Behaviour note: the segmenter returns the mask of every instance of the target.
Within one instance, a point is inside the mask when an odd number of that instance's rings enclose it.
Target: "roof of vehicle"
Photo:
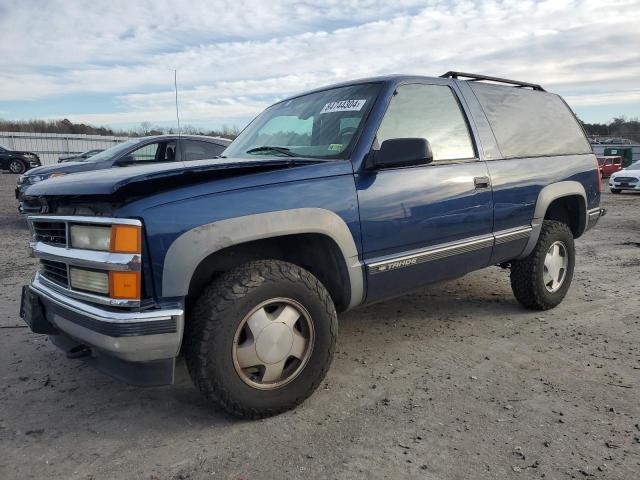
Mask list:
[[[488,85],[490,85],[507,88],[515,88],[530,87],[535,90],[544,91],[544,89],[539,85],[531,83],[481,75],[450,71],[439,77],[404,74],[390,74],[372,77],[368,77],[346,81],[328,85],[303,92],[284,99],[276,103],[281,103],[292,99],[312,93],[346,86],[370,83],[393,83],[417,81],[435,81],[442,82],[443,80],[453,82],[480,82],[489,81]],[[465,79],[459,77],[469,78],[469,80]]]

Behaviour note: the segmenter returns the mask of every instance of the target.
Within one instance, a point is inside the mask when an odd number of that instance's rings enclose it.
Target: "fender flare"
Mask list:
[[[342,253],[348,273],[351,293],[348,308],[351,309],[361,303],[364,297],[364,277],[363,266],[359,259],[355,241],[347,225],[342,218],[332,211],[320,208],[300,208],[249,215],[222,220],[198,226],[180,235],[170,246],[165,255],[162,278],[162,297],[178,297],[187,295],[192,276],[200,263],[211,254],[228,247],[257,240],[295,234],[316,233],[326,235],[336,243]]]
[[[584,205],[585,218],[580,222],[579,227],[578,236],[584,232],[588,223],[587,200],[586,192],[583,185],[576,181],[562,181],[548,185],[541,189],[537,199],[532,222],[532,231],[526,246],[519,258],[523,258],[529,255],[533,250],[538,240],[544,218],[550,204],[554,201],[560,198],[577,195],[583,199]]]

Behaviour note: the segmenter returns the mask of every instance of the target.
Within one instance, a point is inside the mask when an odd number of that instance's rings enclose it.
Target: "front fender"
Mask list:
[[[352,308],[362,302],[364,294],[363,268],[358,256],[357,248],[353,237],[347,225],[342,218],[332,211],[320,208],[297,208],[249,215],[217,221],[199,226],[183,233],[171,244],[165,256],[162,277],[162,297],[177,297],[187,295],[190,282],[197,267],[205,258],[219,250],[235,245],[257,240],[295,234],[312,233],[324,234],[332,239],[337,244],[341,251],[348,269],[351,292],[351,296],[348,308]]]

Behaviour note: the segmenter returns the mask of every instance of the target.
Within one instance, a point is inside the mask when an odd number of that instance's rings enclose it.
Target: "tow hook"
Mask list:
[[[600,211],[600,217],[602,217],[606,215],[607,210],[605,208],[601,208]]]
[[[91,349],[85,345],[78,345],[70,349],[66,354],[67,358],[72,359],[76,359],[92,355],[91,354]]]

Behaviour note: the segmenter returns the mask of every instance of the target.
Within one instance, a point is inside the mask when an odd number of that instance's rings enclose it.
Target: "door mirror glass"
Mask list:
[[[385,168],[419,165],[424,165],[433,162],[433,156],[430,145],[427,139],[423,138],[394,138],[383,141],[380,149],[372,152],[371,167],[380,169]]]
[[[131,155],[126,155],[128,156],[123,157],[117,161],[117,165],[120,166],[128,166],[136,163],[136,159]]]

